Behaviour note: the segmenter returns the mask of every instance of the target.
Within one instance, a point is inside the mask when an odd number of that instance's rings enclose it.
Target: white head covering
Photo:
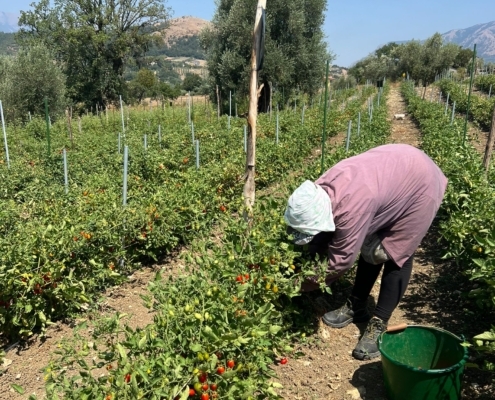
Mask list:
[[[322,187],[308,180],[297,188],[289,198],[287,207],[284,216],[285,222],[290,226],[297,231],[295,235],[295,244],[305,244],[310,242],[317,233],[324,232],[335,232],[335,226],[333,218],[331,199]]]

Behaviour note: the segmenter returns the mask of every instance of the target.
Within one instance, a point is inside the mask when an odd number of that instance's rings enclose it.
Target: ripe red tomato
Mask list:
[[[189,397],[191,397],[195,396],[196,393],[194,389],[192,388],[190,388],[189,391]]]
[[[220,375],[221,375],[225,372],[225,368],[223,366],[219,366],[217,369],[217,373]]]
[[[245,274],[244,276],[246,280],[249,280],[250,276],[249,274]]]
[[[125,377],[125,383],[129,383],[131,379],[131,375],[130,374],[126,374]]]
[[[216,383],[212,383],[211,385],[210,383],[210,388],[212,391],[216,391],[218,386],[217,385]]]
[[[202,390],[205,391],[207,391],[209,387],[208,384],[204,383],[202,386]]]
[[[236,282],[243,282],[243,278],[242,275],[238,275],[236,278]]]
[[[209,395],[207,393],[203,393],[201,396],[201,400],[209,400]]]
[[[235,364],[234,360],[228,360],[227,365],[229,368],[233,368],[235,365]]]
[[[286,359],[285,357],[281,359],[280,364],[284,365],[287,364],[288,361],[287,358]]]
[[[199,382],[203,383],[206,382],[207,378],[207,374],[206,373],[202,373],[199,377]]]

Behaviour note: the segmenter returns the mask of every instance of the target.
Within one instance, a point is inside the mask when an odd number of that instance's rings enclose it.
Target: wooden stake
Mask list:
[[[493,151],[495,135],[495,107],[492,116],[491,130],[488,136],[485,152],[483,163],[483,165],[487,172],[488,172],[491,158],[491,155]]]
[[[258,99],[264,85],[258,88],[258,70],[257,59],[261,49],[262,19],[263,13],[266,8],[266,4],[267,0],[258,0],[258,3],[253,34],[253,42],[251,62],[250,97],[248,119],[248,126],[249,126],[247,147],[246,166],[245,183],[243,192],[245,205],[250,213],[255,201],[255,154],[256,134]]]

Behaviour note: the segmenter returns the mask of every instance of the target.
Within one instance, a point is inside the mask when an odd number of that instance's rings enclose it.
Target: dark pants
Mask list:
[[[380,273],[384,264],[384,269],[381,283],[379,296],[374,315],[385,321],[389,320],[393,312],[402,298],[407,288],[411,276],[413,260],[413,255],[408,259],[401,268],[390,260],[383,264],[373,265],[365,261],[361,256],[358,261],[355,283],[352,291],[352,295],[360,300],[365,301],[368,297],[374,284]]]

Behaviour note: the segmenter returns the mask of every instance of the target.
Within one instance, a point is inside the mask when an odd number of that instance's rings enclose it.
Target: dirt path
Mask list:
[[[353,324],[341,329],[333,329],[321,323],[320,319],[323,313],[341,306],[350,293],[352,281],[348,281],[345,286],[333,288],[333,295],[307,300],[307,307],[313,306],[315,312],[311,321],[314,334],[305,339],[296,349],[305,355],[283,366],[276,366],[276,370],[284,387],[280,392],[283,397],[289,399],[313,400],[322,399],[386,400],[383,382],[383,376],[380,358],[368,361],[358,361],[353,358],[351,353],[365,327]],[[406,323],[410,325],[420,324],[441,327],[457,334],[468,333],[467,327],[472,323],[459,308],[460,296],[459,288],[452,278],[444,281],[437,279],[444,274],[448,278],[455,274],[451,266],[441,260],[442,250],[438,248],[436,241],[435,226],[431,231],[416,254],[412,277],[407,292],[390,320],[391,325]],[[392,125],[391,143],[405,143],[418,147],[420,143],[420,131],[407,114],[404,120],[394,120],[394,114],[404,114],[406,110],[405,103],[400,94],[398,86],[393,86],[387,100],[389,115]],[[489,375],[470,370],[464,376],[463,393],[465,399],[494,399]],[[370,309],[378,297],[380,277],[372,290],[370,301]]]

